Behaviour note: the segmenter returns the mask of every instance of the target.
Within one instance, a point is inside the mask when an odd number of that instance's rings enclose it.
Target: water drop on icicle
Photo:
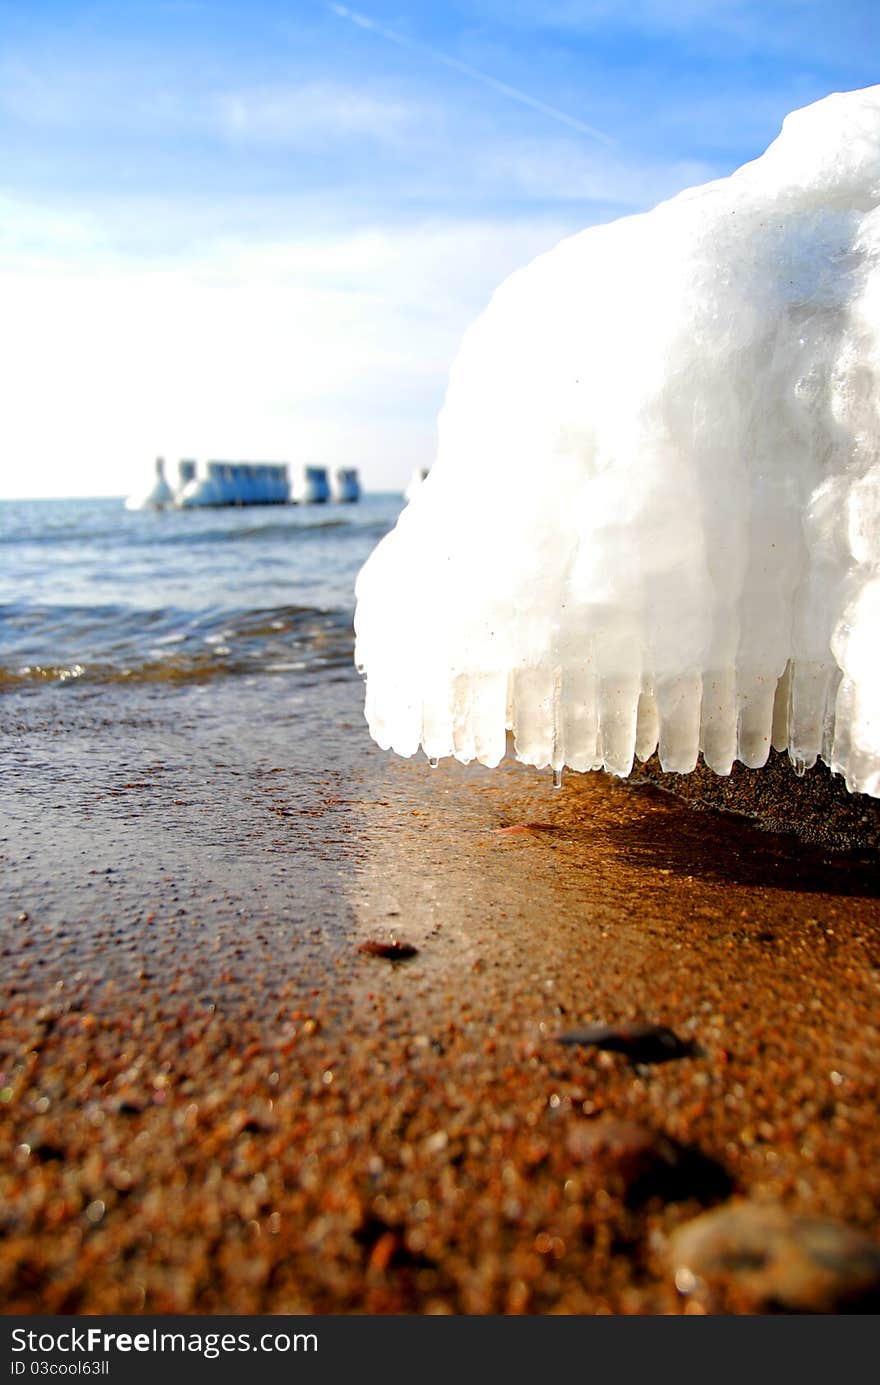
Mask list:
[[[561,768],[553,770],[553,789],[557,790],[562,788],[563,780],[563,770]]]
[[[437,769],[439,765],[439,759],[436,757],[429,757],[429,767],[432,769]]]

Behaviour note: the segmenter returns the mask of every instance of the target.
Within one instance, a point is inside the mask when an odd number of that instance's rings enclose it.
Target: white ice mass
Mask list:
[[[437,460],[424,484],[358,576],[356,661],[366,675],[366,713],[373,738],[398,752],[498,764],[511,729],[518,759],[538,767],[605,768],[622,777],[657,747],[664,769],[688,773],[701,753],[711,769],[727,775],[734,760],[760,767],[773,747],[786,750],[800,772],[821,756],[851,789],[880,796],[880,86],[830,97],[789,116],[768,152],[727,178],[684,192],[655,210],[576,234],[505,281],[463,339],[440,418]]]
[[[128,497],[125,502],[126,509],[137,510],[154,508],[161,509],[172,505],[174,501],[174,495],[165,475],[165,463],[163,458],[159,457],[154,461],[151,481],[142,492],[136,492]]]

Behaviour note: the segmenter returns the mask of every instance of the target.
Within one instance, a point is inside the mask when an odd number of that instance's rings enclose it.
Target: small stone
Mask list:
[[[65,1151],[60,1145],[47,1141],[40,1141],[30,1146],[33,1157],[42,1163],[57,1162],[63,1161],[65,1157]]]
[[[431,1155],[441,1153],[447,1148],[448,1142],[448,1136],[445,1130],[440,1130],[427,1137],[424,1143],[424,1148],[426,1153]]]
[[[146,1103],[139,1097],[133,1094],[127,1094],[120,1097],[115,1105],[115,1111],[121,1115],[130,1117],[142,1114],[146,1108]]]
[[[779,1205],[736,1200],[686,1223],[673,1234],[669,1246],[669,1262],[678,1292],[691,1296],[709,1311],[829,1313],[877,1311],[880,1306],[880,1248],[861,1231],[833,1220],[795,1216]]]
[[[660,1063],[689,1056],[696,1056],[697,1050],[693,1042],[682,1040],[668,1027],[650,1023],[625,1023],[617,1025],[593,1024],[579,1029],[568,1031],[558,1036],[558,1042],[568,1046],[586,1046],[623,1054],[634,1063]]]
[[[252,1114],[240,1117],[241,1123],[239,1130],[239,1134],[261,1134],[272,1133],[276,1127],[272,1122],[257,1114]]]
[[[361,944],[358,950],[370,956],[377,957],[393,961],[402,961],[417,955],[418,950],[414,945],[394,939],[386,940],[371,939]]]
[[[629,1208],[637,1208],[654,1197],[668,1203],[691,1198],[706,1203],[729,1197],[733,1183],[724,1167],[694,1146],[683,1145],[665,1134],[635,1121],[619,1119],[609,1114],[575,1124],[568,1135],[567,1148],[573,1159],[590,1166],[605,1189],[620,1198]]]

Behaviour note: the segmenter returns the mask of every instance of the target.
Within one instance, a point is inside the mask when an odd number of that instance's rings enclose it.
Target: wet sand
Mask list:
[[[809,845],[602,775],[567,776],[563,790],[512,762],[495,771],[399,760],[372,747],[362,721],[360,684],[346,678],[285,693],[278,679],[179,689],[63,689],[3,699],[2,862],[3,867],[0,1305],[5,1312],[683,1313],[701,1306],[677,1291],[669,1265],[670,1236],[702,1211],[737,1195],[880,1234],[880,1125],[878,1121],[880,926],[875,856]],[[634,1021],[668,1025],[681,1040],[682,1055],[660,1064],[558,1040],[575,1029]],[[364,941],[396,938],[419,950],[395,963],[359,950]],[[733,1283],[718,1305],[735,1312],[754,1309]]]

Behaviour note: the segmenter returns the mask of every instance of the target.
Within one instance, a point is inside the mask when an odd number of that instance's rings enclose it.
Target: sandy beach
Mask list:
[[[557,793],[548,777],[509,762],[496,771],[400,760],[371,745],[362,720],[362,686],[347,676],[303,685],[293,698],[259,677],[204,688],[127,686],[7,695],[3,703],[3,906],[0,1304],[6,1313],[666,1313],[770,1310],[774,1298],[731,1269],[707,1300],[675,1287],[673,1234],[706,1210],[746,1197],[765,1211],[835,1219],[877,1241],[880,1170],[878,1103],[880,928],[875,857],[767,833],[734,816],[697,810],[654,788],[570,773]],[[571,1040],[585,1026],[668,1026],[679,1046],[667,1062]],[[369,954],[361,945],[395,939],[417,950],[407,961]]]

